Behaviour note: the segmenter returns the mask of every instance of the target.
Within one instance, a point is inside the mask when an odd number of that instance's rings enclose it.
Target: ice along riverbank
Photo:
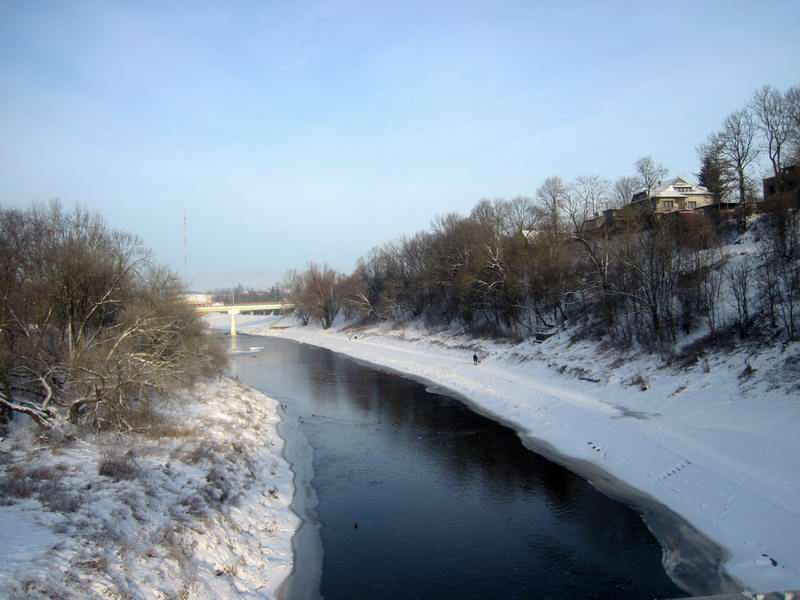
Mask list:
[[[401,600],[405,598],[561,597],[670,598],[686,594],[667,577],[662,562],[662,548],[634,510],[598,492],[585,479],[527,449],[513,429],[479,413],[448,391],[323,348],[284,339],[242,335],[230,339],[236,350],[230,371],[242,382],[282,402],[285,421],[295,423],[313,451],[300,456],[313,466],[313,486],[318,499],[313,515],[323,546],[319,594],[326,598]],[[302,583],[301,573],[315,570],[301,543],[296,545],[297,581]],[[314,586],[306,586],[303,594],[292,589],[289,597],[307,599]]]
[[[754,590],[792,589],[800,585],[800,569],[796,540],[800,539],[797,478],[792,457],[800,453],[796,436],[790,434],[800,412],[799,400],[778,390],[765,393],[737,385],[736,376],[722,371],[723,366],[711,364],[711,378],[699,372],[668,372],[654,368],[647,394],[625,384],[632,374],[648,365],[633,358],[609,376],[580,379],[565,375],[557,363],[583,365],[585,373],[592,374],[591,348],[554,343],[550,346],[479,343],[483,363],[475,368],[470,361],[476,342],[447,333],[433,335],[418,331],[378,329],[337,331],[295,327],[274,329],[275,318],[250,316],[240,319],[240,330],[256,334],[275,335],[332,349],[376,365],[428,380],[462,395],[494,417],[513,425],[528,444],[540,443],[539,452],[547,448],[576,470],[587,464],[603,475],[585,475],[599,482],[623,482],[631,490],[666,507],[712,544],[699,544],[710,561],[721,560],[728,575]],[[666,564],[680,578],[687,565],[679,560],[686,552],[675,552],[684,536],[674,536],[669,524],[659,530],[658,519],[649,516],[650,525],[671,553]],[[224,318],[211,322],[221,328],[226,326]]]

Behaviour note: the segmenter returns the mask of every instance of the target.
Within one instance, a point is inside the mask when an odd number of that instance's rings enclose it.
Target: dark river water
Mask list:
[[[527,450],[514,431],[472,411],[461,401],[415,381],[376,369],[330,351],[281,339],[244,336],[230,339],[235,352],[230,369],[240,380],[285,404],[286,419],[294,419],[313,449],[313,486],[319,501],[315,514],[321,535],[323,552],[320,590],[297,592],[298,586],[289,586],[292,597],[320,594],[326,599],[609,598],[670,598],[685,595],[664,573],[661,548],[635,511],[607,497],[569,471]],[[304,571],[302,550],[296,560],[298,572]],[[252,347],[263,347],[259,352],[242,353]]]

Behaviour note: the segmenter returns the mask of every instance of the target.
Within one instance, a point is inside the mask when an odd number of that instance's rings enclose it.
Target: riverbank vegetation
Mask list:
[[[292,474],[282,455],[283,443],[277,434],[278,403],[221,375],[227,360],[219,336],[207,334],[205,325],[183,297],[183,284],[174,273],[155,263],[138,237],[111,229],[100,216],[77,207],[69,212],[56,202],[22,210],[0,209],[0,533],[9,557],[0,569],[0,596],[10,598],[203,597],[226,598],[257,594],[273,595],[292,567],[291,538],[299,522],[289,507],[293,493]]]
[[[430,228],[372,249],[349,276],[312,263],[304,272],[289,272],[284,285],[304,324],[316,319],[326,329],[338,314],[367,321],[421,321],[434,326],[459,326],[478,334],[542,338],[566,325],[575,325],[575,331],[624,348],[636,344],[654,351],[673,351],[680,338],[703,338],[705,343],[774,336],[794,341],[800,331],[800,213],[787,192],[769,203],[759,202],[756,167],[765,156],[782,193],[788,166],[800,162],[800,86],[781,92],[765,85],[745,108],[735,112],[698,149],[700,181],[715,198],[710,210],[657,215],[630,202],[634,193],[643,192],[646,199],[669,171],[647,155],[635,162],[633,173],[612,183],[590,174],[567,181],[556,175],[546,178],[533,196],[479,201],[467,216],[454,213],[435,217]],[[607,210],[613,209],[613,219],[603,219]]]
[[[276,430],[280,419],[277,402],[226,377],[172,394],[173,401],[152,407],[158,414],[158,427],[138,428],[123,434],[112,431],[64,437],[49,429],[43,435],[16,419],[0,445],[0,537],[4,542],[5,557],[0,570],[0,597],[12,599],[82,598],[214,598],[275,597],[279,585],[293,568],[291,539],[300,522],[289,507],[293,494],[293,474],[282,454],[284,445]]]
[[[0,209],[0,422],[6,422],[18,412],[26,415],[47,428],[66,420],[75,425],[119,431],[135,430],[149,420],[151,404],[202,377],[221,374],[226,360],[214,336],[205,335],[201,321],[181,298],[182,286],[178,276],[153,261],[151,254],[136,236],[111,229],[99,215],[79,208],[67,212],[57,201],[47,205],[35,205],[26,210]]]

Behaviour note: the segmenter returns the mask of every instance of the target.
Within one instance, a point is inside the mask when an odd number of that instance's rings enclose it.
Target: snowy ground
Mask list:
[[[324,331],[315,326],[301,327],[288,318],[237,315],[238,332],[279,336],[328,348],[366,361],[429,380],[464,395],[486,411],[514,425],[520,433],[546,442],[563,456],[589,461],[613,476],[663,503],[728,552],[725,570],[745,586],[758,591],[800,588],[800,367],[800,344],[776,345],[749,356],[744,349],[725,355],[715,354],[686,367],[666,366],[657,357],[634,353],[623,357],[588,342],[570,343],[566,331],[543,344],[488,342],[446,332],[433,333],[413,328],[342,328]],[[227,314],[205,317],[213,328],[226,329],[229,323]],[[483,359],[478,367],[472,365],[473,351]]]
[[[165,410],[166,421],[145,435],[73,437],[56,436],[38,437],[38,430],[18,418],[8,436],[0,443],[0,574],[0,598],[271,598],[292,569],[291,539],[300,522],[289,507],[293,493],[292,473],[282,454],[284,443],[277,433],[278,403],[229,379],[198,386]]]

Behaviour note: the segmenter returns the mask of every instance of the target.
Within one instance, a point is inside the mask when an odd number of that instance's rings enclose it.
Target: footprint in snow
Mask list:
[[[592,450],[600,454],[605,458],[606,457],[606,453],[604,449],[602,447],[591,441],[588,441],[587,444]]]
[[[778,566],[778,562],[767,554],[762,553],[761,556],[767,559],[773,567]]]
[[[683,470],[692,464],[689,459],[685,459],[680,463],[676,465],[661,475],[658,479],[660,481],[670,478]]]

